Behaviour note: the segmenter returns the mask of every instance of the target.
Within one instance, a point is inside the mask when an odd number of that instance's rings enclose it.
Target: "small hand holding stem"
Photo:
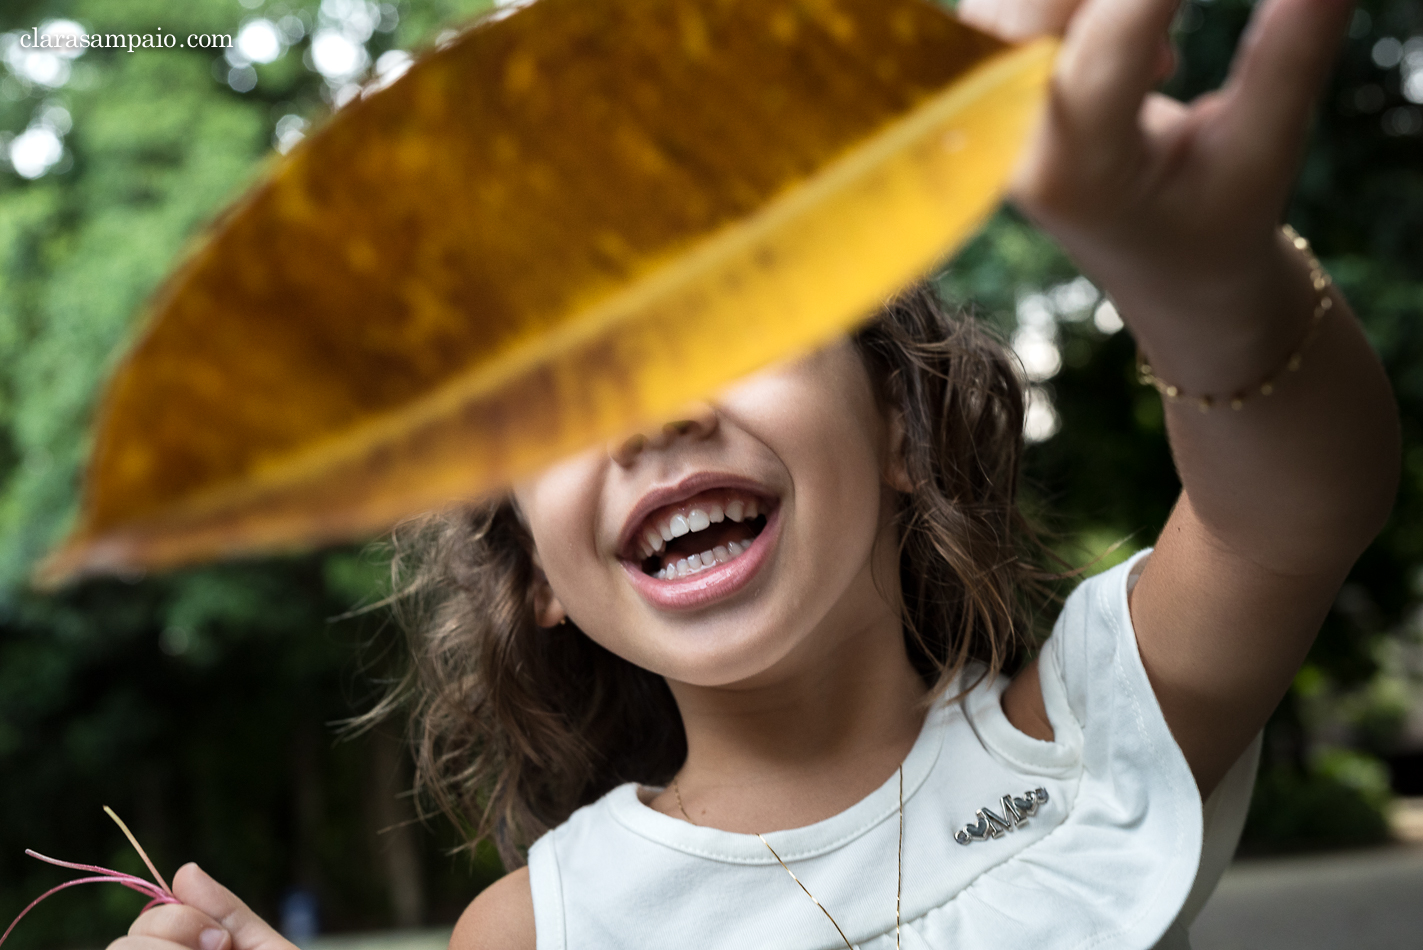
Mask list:
[[[173,892],[183,903],[165,905],[148,910],[135,921],[128,935],[110,944],[109,950],[277,950],[296,950],[295,946],[259,917],[234,895],[210,877],[195,864],[189,863],[179,870],[173,881]]]
[[[191,862],[179,870],[171,888],[125,823],[107,806],[103,809],[120,828],[153,876],[153,881],[98,866],[62,861],[27,850],[28,855],[47,863],[93,875],[70,880],[46,892],[28,905],[0,936],[0,944],[34,907],[56,892],[81,884],[96,883],[117,883],[152,898],[126,935],[109,946],[113,950],[294,950],[294,945],[284,939],[233,895]]]

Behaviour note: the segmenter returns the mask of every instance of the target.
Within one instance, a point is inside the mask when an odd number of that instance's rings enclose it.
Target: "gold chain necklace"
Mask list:
[[[903,807],[903,765],[898,769],[899,803],[898,811],[899,821],[897,863],[897,881],[895,906],[896,928],[896,950],[900,948],[900,926],[902,885],[904,816]],[[756,832],[757,836],[780,865],[813,903],[827,918],[835,928],[849,950],[856,950],[848,938],[830,913],[785,863],[762,834]],[[698,825],[686,811],[677,778],[674,776],[671,784],[680,810],[686,821],[694,825]]]

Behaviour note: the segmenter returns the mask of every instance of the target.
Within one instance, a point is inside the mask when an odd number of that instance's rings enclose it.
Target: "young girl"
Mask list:
[[[1276,228],[1315,96],[1350,8],[1345,0],[1263,0],[1225,90],[1186,106],[1149,92],[1170,67],[1171,0],[964,1],[961,14],[1012,36],[1068,24],[1050,107],[1017,181],[1016,200],[1115,299],[1162,391],[1183,492],[1154,549],[1079,586],[1037,656],[1008,679],[1025,645],[1019,606],[1032,582],[1013,505],[1023,402],[1008,356],[969,325],[945,318],[923,288],[906,291],[855,337],[744,381],[666,426],[556,464],[489,507],[445,520],[424,580],[438,602],[416,651],[421,776],[444,803],[497,843],[514,871],[474,900],[453,934],[454,950],[770,947],[1177,947],[1232,853],[1250,793],[1258,732],[1289,684],[1350,565],[1385,519],[1398,470],[1396,418],[1386,380],[1348,308],[1301,244]],[[192,864],[174,882],[183,904],[149,910],[115,950],[278,950],[290,945]]]

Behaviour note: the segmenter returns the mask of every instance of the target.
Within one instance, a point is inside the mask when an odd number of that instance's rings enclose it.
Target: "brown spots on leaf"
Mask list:
[[[691,61],[705,61],[711,56],[712,46],[707,24],[696,5],[689,3],[682,6],[679,11],[679,20],[682,52]]]
[[[795,41],[798,35],[800,26],[798,17],[793,9],[780,8],[774,11],[771,15],[769,23],[770,34],[780,43],[789,45]]]
[[[915,11],[904,8],[900,8],[893,11],[889,18],[892,33],[895,39],[904,44],[910,44],[916,42],[919,37],[919,24]]]
[[[532,89],[537,79],[537,65],[533,55],[520,49],[510,56],[504,69],[504,90],[512,97],[518,97]]]
[[[520,152],[517,141],[513,136],[507,133],[496,133],[491,138],[490,145],[493,159],[496,164],[504,166],[511,166],[517,163],[520,156]]]
[[[670,170],[672,163],[644,129],[638,126],[626,123],[619,126],[614,134],[618,149],[629,166],[641,175],[652,176],[666,175]]]
[[[378,269],[380,262],[380,257],[374,246],[367,240],[357,236],[350,239],[346,244],[345,253],[347,262],[352,270],[358,272],[370,273]]]

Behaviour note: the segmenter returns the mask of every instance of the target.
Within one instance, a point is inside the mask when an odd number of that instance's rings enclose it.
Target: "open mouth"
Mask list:
[[[677,503],[654,510],[641,524],[624,552],[626,558],[637,563],[644,574],[660,580],[677,580],[729,562],[743,555],[766,526],[773,503],[743,490],[722,488],[705,491]]]

